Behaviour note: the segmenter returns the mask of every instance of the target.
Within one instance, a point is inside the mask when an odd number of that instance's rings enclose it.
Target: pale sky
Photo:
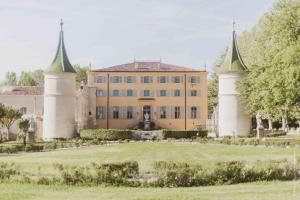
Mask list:
[[[252,27],[264,13],[270,10],[275,0],[35,0],[0,0],[0,48],[1,70],[0,79],[3,79],[5,72],[14,71],[19,73],[23,70],[45,69],[50,65],[54,56],[58,42],[59,26],[60,17],[64,19],[64,31],[66,48],[71,63],[86,66],[91,63],[93,69],[131,62],[134,57],[138,60],[157,60],[161,57],[163,62],[201,69],[206,62],[209,68],[222,50],[223,50],[230,40],[233,18],[236,22],[236,31],[240,33]]]

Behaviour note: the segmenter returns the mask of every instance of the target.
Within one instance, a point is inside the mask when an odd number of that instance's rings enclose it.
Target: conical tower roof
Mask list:
[[[241,56],[239,52],[236,38],[236,34],[234,29],[233,27],[232,35],[232,39],[228,49],[227,52],[224,62],[221,66],[220,71],[220,73],[232,72],[236,72],[245,71],[247,68],[243,61]]]
[[[46,71],[48,72],[61,73],[63,72],[76,73],[75,69],[74,69],[69,60],[67,55],[64,43],[63,27],[63,23],[61,20],[60,26],[61,24],[61,29],[59,37],[59,42],[56,54],[54,59],[50,67]]]

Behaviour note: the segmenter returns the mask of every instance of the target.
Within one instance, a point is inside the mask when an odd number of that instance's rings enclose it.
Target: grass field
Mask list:
[[[293,160],[295,151],[296,157],[300,156],[300,149],[257,146],[243,146],[212,144],[191,144],[159,142],[136,142],[134,143],[128,143],[77,148],[63,149],[46,152],[7,154],[0,154],[0,161],[12,161],[18,163],[24,171],[36,174],[39,167],[42,173],[48,174],[54,174],[53,163],[57,162],[75,165],[85,165],[91,162],[105,163],[106,162],[116,162],[128,160],[134,160],[138,161],[142,172],[151,170],[155,161],[165,160],[180,161],[191,163],[196,163],[208,166],[220,161],[241,160],[252,162],[259,160],[273,160],[286,159]],[[226,186],[196,187],[190,188],[137,188],[115,187],[86,187],[59,185],[52,185],[52,186],[28,184],[4,183],[0,184],[0,200],[7,199],[11,200],[24,199],[34,200],[43,199],[61,199],[65,200],[72,199],[109,199],[113,200],[118,199],[134,199],[138,200],[145,199],[149,200],[160,199],[176,200],[205,199],[241,199],[245,200],[262,199],[270,199],[274,200],[289,199],[299,199],[300,195],[300,181],[295,182],[276,182],[243,184]]]
[[[293,159],[294,152],[293,148],[266,147],[260,146],[243,146],[212,144],[187,144],[177,143],[155,142],[137,142],[135,143],[128,143],[89,147],[65,149],[47,152],[25,153],[19,153],[10,155],[6,154],[0,154],[0,161],[12,161],[20,164],[22,169],[29,172],[34,172],[40,168],[47,173],[51,171],[54,162],[82,165],[88,164],[92,162],[104,163],[105,162],[116,162],[128,160],[135,160],[139,162],[140,170],[143,172],[151,170],[154,162],[162,160],[182,161],[190,163],[196,163],[204,165],[210,165],[219,161],[238,160],[250,161],[263,160]],[[300,149],[295,150],[297,156],[300,156]]]
[[[187,188],[143,188],[111,187],[90,187],[68,186],[64,186],[58,185],[52,186],[25,184],[0,184],[0,200],[72,200],[93,200],[97,199],[106,200],[160,200],[220,200],[218,199],[227,200],[294,200],[298,200],[300,197],[300,181],[295,182],[269,182],[220,186],[199,187]]]

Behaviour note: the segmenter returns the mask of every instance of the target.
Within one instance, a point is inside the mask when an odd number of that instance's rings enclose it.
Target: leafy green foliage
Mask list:
[[[132,139],[133,136],[133,132],[131,130],[121,129],[85,129],[80,131],[80,137],[84,139],[90,139],[109,140],[119,140]]]
[[[4,113],[3,114],[2,118],[0,115],[0,122],[5,128],[6,126],[7,132],[7,139],[9,139],[9,130],[13,123],[17,120],[21,118],[22,114],[19,109],[14,108],[10,106],[1,106],[0,111],[0,113]]]
[[[26,146],[26,139],[30,125],[29,120],[27,119],[22,119],[19,123],[19,129],[20,131],[18,136],[21,138],[22,138],[24,146]]]
[[[164,139],[171,138],[179,139],[180,138],[190,138],[203,137],[207,137],[208,132],[206,131],[208,130],[201,130],[203,129],[195,130],[168,130],[164,129],[163,131],[162,129],[162,135]]]
[[[81,66],[77,64],[78,65],[74,65],[74,68],[77,74],[76,75],[76,81],[79,85],[82,81],[85,85],[87,82],[87,71],[90,69],[87,67],[81,67]]]
[[[249,32],[244,35],[244,41],[250,49],[244,51],[248,64],[249,70],[245,77],[240,80],[238,87],[240,92],[241,100],[245,103],[247,112],[253,115],[260,109],[265,118],[270,118],[278,120],[284,115],[284,110],[288,110],[291,118],[299,118],[300,114],[300,93],[299,89],[300,85],[300,75],[299,71],[300,61],[300,28],[299,24],[300,18],[300,2],[296,0],[279,0],[274,6],[272,11],[264,15],[256,26]]]

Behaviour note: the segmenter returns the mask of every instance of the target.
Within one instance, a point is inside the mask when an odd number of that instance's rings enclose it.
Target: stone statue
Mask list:
[[[148,122],[150,118],[150,115],[147,113],[145,113],[144,117],[146,122]]]
[[[256,121],[257,125],[256,129],[263,129],[262,118],[262,117],[259,111],[258,111],[256,115]]]
[[[258,111],[256,115],[257,128],[256,126],[257,136],[256,134],[257,139],[262,139],[260,138],[264,137],[264,128],[262,122],[262,117],[259,111]]]
[[[29,126],[30,124],[29,128],[29,132],[35,132],[35,121],[33,116],[32,115],[29,119]]]

